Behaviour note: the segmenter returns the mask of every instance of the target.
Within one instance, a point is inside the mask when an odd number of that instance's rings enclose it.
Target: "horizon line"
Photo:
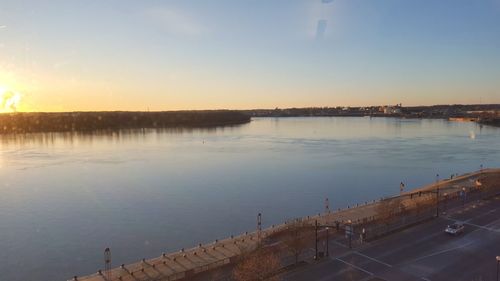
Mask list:
[[[285,107],[263,108],[246,108],[242,109],[230,108],[216,108],[194,109],[180,109],[148,110],[128,110],[120,109],[98,110],[73,110],[51,111],[22,111],[0,112],[0,114],[32,113],[67,113],[90,112],[170,112],[193,111],[241,111],[264,110],[273,110],[280,109],[278,110],[295,109],[308,109],[331,108],[363,108],[391,106],[400,106],[400,104],[380,104],[378,105],[363,105],[359,106],[347,105],[325,106],[315,106],[293,107]],[[451,104],[442,104],[420,105],[411,105],[403,106],[401,103],[401,107],[405,108],[420,107],[450,106],[500,106],[500,103],[474,103],[470,104],[464,103],[453,103]]]

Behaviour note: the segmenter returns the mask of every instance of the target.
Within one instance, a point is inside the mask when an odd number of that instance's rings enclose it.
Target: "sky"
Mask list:
[[[287,107],[381,105],[385,104],[422,105],[462,103],[500,103],[500,0],[212,0],[144,1],[121,0],[0,0],[0,111],[53,111],[239,109]]]

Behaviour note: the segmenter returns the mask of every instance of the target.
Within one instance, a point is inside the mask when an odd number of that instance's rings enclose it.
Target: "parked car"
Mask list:
[[[457,223],[459,222],[452,224],[447,226],[445,230],[446,233],[453,235],[457,235],[463,233],[464,229],[464,225],[461,223]]]

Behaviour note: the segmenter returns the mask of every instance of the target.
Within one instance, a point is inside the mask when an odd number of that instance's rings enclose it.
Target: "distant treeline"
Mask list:
[[[250,121],[250,117],[242,112],[226,110],[210,110],[208,111],[175,111],[153,112],[81,112],[55,113],[18,113],[0,114],[0,134],[17,133],[52,132],[81,131],[112,130],[147,128],[198,127],[206,127],[230,125],[245,123]]]
[[[439,118],[462,117],[469,117],[478,118],[486,114],[487,115],[494,111],[500,111],[500,104],[482,104],[464,105],[457,104],[453,105],[414,106],[409,107],[391,106],[398,110],[388,113],[383,111],[384,106],[348,107],[319,107],[297,108],[289,108],[261,109],[245,110],[244,112],[249,115],[255,117],[289,117],[312,116],[363,116],[386,117],[388,116],[410,118]]]

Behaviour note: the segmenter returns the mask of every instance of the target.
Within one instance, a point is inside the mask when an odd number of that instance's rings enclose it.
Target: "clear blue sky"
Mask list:
[[[0,90],[10,95],[14,92],[21,96],[17,110],[32,111],[104,110],[147,110],[222,108],[255,108],[387,104],[402,103],[406,105],[446,103],[500,103],[500,0],[267,0],[257,1],[215,0],[183,1],[21,0],[0,0]]]

